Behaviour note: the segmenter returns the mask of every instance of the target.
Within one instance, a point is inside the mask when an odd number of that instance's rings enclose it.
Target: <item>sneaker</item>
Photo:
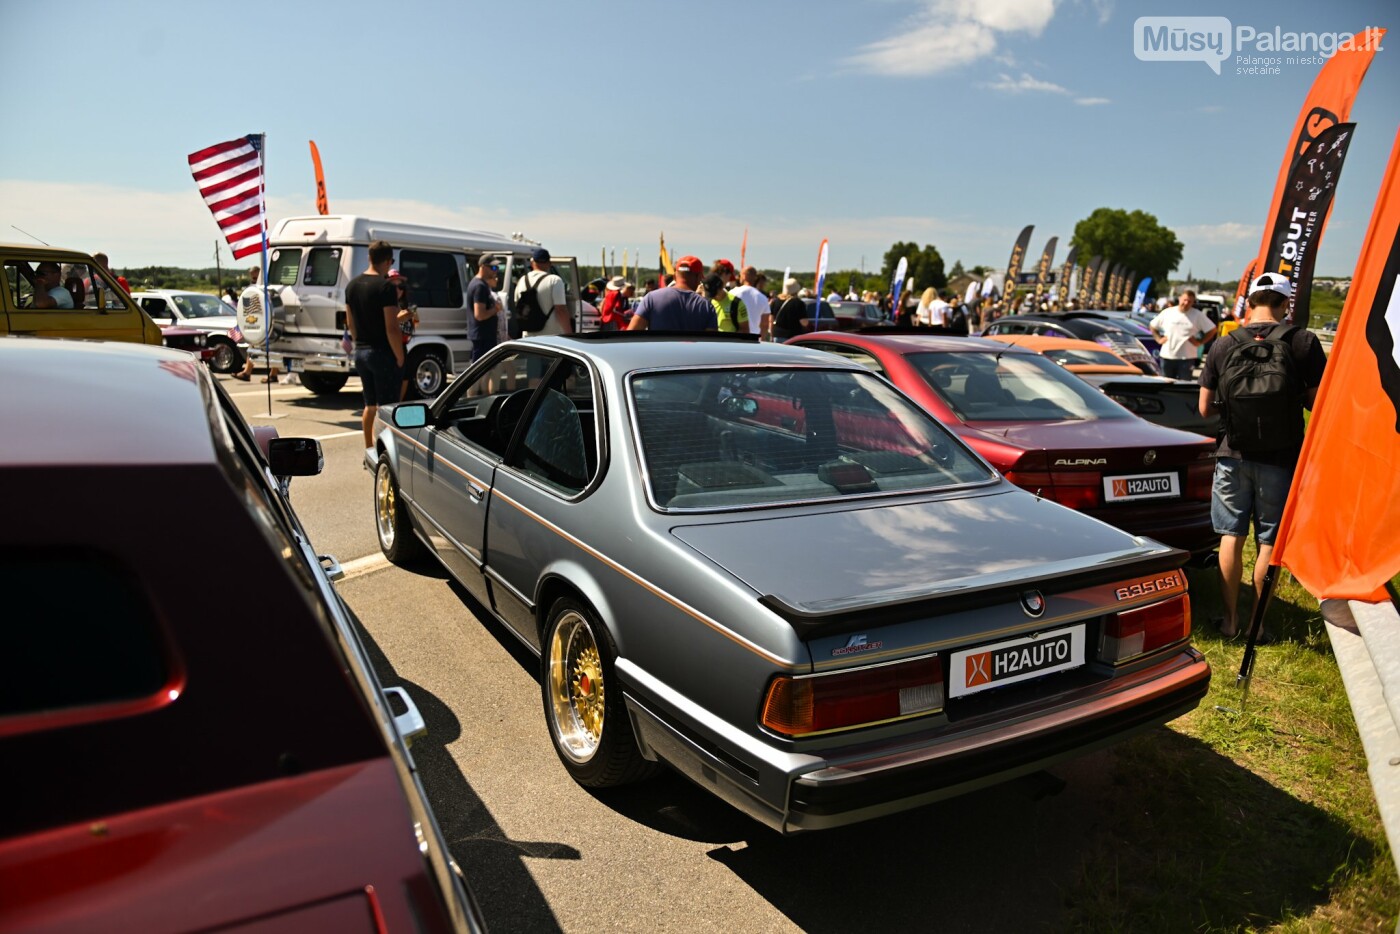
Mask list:
[[[362,460],[362,465],[365,470],[373,472],[375,468],[372,465],[376,464],[377,460],[374,447],[368,447],[364,449],[364,456]]]

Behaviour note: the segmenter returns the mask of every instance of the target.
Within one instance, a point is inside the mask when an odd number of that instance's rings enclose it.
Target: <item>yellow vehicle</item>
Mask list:
[[[0,295],[0,335],[102,339],[160,345],[162,341],[161,329],[116,282],[115,276],[96,262],[91,256],[77,251],[48,247],[0,243],[0,262],[4,268],[5,287]]]

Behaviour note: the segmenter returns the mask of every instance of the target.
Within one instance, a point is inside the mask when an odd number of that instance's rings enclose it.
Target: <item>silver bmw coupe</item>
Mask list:
[[[543,717],[563,766],[583,786],[602,787],[641,780],[665,763],[763,823],[785,833],[839,826],[920,805],[1035,770],[1173,719],[1197,706],[1209,683],[1209,664],[1193,647],[1183,552],[1131,535],[1016,487],[880,376],[831,354],[722,336],[627,333],[527,339],[500,345],[430,402],[382,407],[367,465],[373,470],[377,538],[387,558],[409,568],[432,556],[539,658]]]

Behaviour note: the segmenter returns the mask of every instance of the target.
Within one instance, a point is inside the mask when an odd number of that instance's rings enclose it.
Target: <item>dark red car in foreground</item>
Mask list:
[[[857,334],[821,332],[794,337],[790,342],[829,351],[862,364],[883,375],[940,420],[1017,485],[1128,531],[1193,553],[1203,561],[1218,544],[1209,515],[1215,445],[1204,437],[1146,422],[1044,356],[1030,350],[987,339],[901,334]]]
[[[285,494],[292,477],[319,473],[322,453],[315,439],[258,440],[204,366],[182,351],[127,344],[0,337],[0,391],[8,400],[0,478],[9,494],[0,532],[0,743],[5,804],[0,809],[0,931],[127,932],[438,932],[479,930],[479,914],[458,876],[427,803],[407,742],[423,731],[423,721],[402,689],[383,689],[364,653],[354,619],[329,582],[340,573],[333,559],[316,555]]]

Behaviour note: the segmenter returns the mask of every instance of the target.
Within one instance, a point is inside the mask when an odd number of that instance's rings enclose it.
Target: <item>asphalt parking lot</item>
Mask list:
[[[482,623],[476,602],[436,569],[414,574],[383,562],[373,532],[371,475],[363,469],[357,381],[333,398],[317,398],[299,386],[282,384],[269,387],[220,378],[251,424],[273,424],[281,435],[319,437],[327,460],[322,476],[295,480],[290,495],[319,552],[336,555],[348,572],[337,588],[364,625],[367,646],[385,684],[406,686],[425,716],[430,732],[412,748],[444,832],[494,931],[617,930],[827,931],[944,929],[994,931],[1056,929],[1084,853],[1110,832],[1110,820],[1097,805],[1112,774],[1111,752],[1096,753],[1040,774],[894,817],[836,831],[782,838],[673,774],[627,788],[594,794],[573,783],[555,757],[543,723],[536,660],[500,626]]]

